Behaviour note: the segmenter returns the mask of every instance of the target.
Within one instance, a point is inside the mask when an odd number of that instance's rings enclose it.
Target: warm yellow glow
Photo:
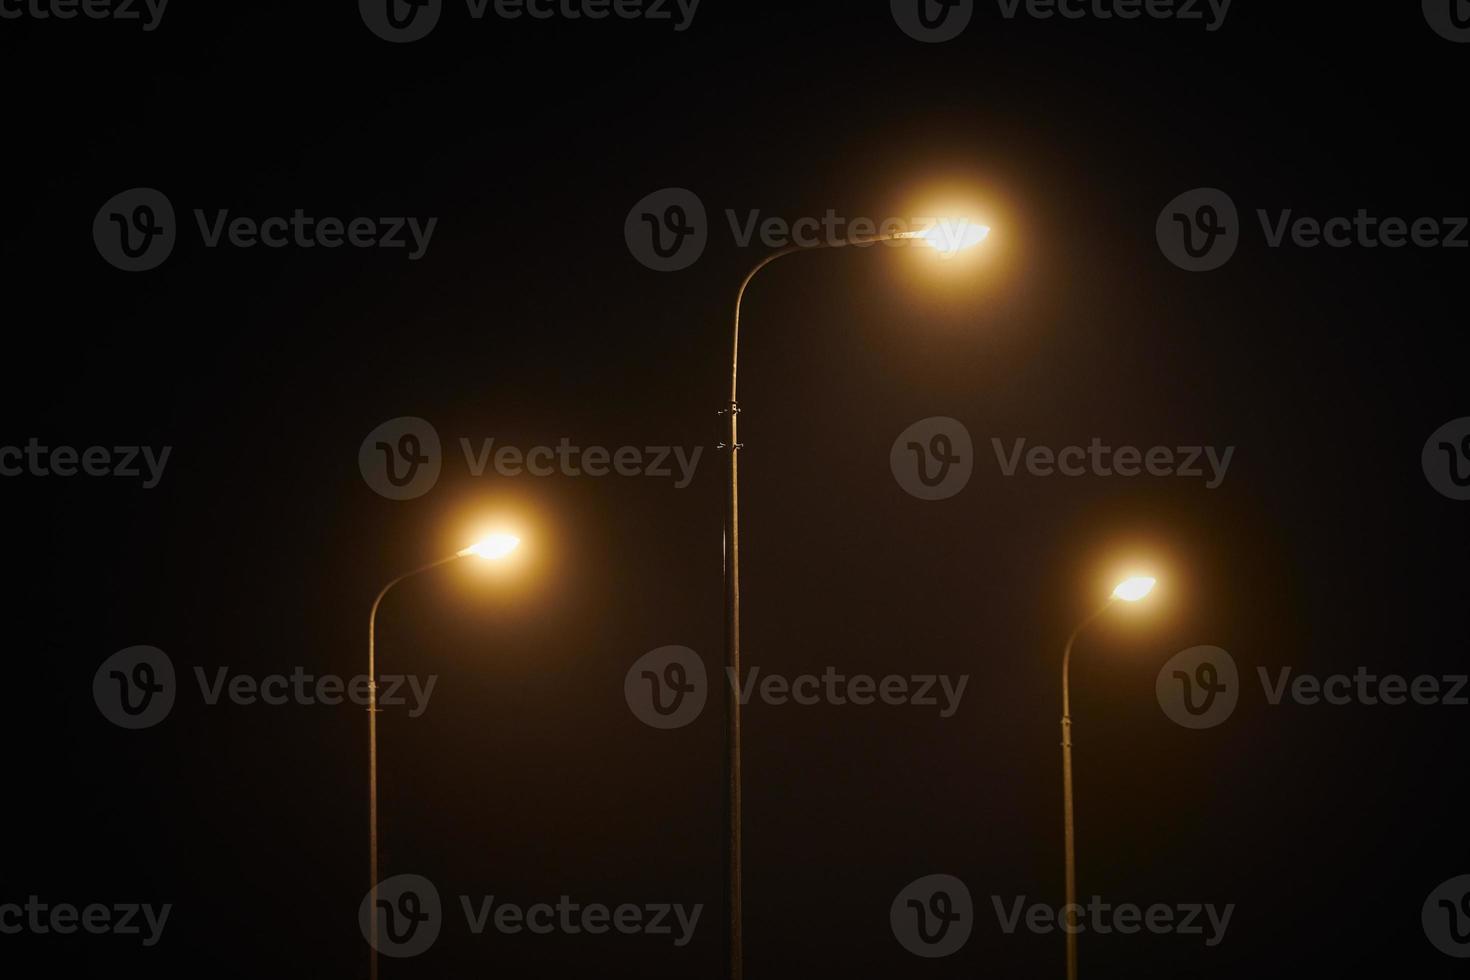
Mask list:
[[[912,236],[918,244],[934,248],[939,251],[941,257],[948,258],[963,250],[978,244],[987,238],[991,230],[989,226],[969,221],[968,219],[941,219],[927,229]]]
[[[474,555],[487,560],[497,560],[505,557],[515,550],[520,545],[520,538],[514,535],[502,533],[490,535],[484,539],[462,550],[458,554],[462,556]]]
[[[1154,577],[1140,576],[1126,579],[1117,585],[1112,594],[1114,598],[1129,602],[1136,602],[1142,599],[1150,593],[1157,582]]]

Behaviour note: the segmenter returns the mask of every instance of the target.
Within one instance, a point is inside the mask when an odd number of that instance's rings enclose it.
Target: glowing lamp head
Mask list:
[[[475,556],[488,560],[498,560],[507,556],[519,546],[520,538],[510,534],[494,534],[462,550],[458,554],[462,556]]]
[[[1147,596],[1155,586],[1157,580],[1153,577],[1130,577],[1117,585],[1112,594],[1113,598],[1129,602],[1136,602]]]
[[[951,257],[961,251],[976,245],[985,240],[990,232],[991,227],[971,222],[965,218],[957,220],[941,220],[923,231],[913,235],[918,244],[936,249],[943,258]]]

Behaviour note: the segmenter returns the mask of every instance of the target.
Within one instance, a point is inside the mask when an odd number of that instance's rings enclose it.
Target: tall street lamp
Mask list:
[[[1149,594],[1157,581],[1151,577],[1131,577],[1118,584],[1105,604],[1085,619],[1073,630],[1066,643],[1062,666],[1062,695],[1063,713],[1061,722],[1064,794],[1065,870],[1066,885],[1065,924],[1068,980],[1077,980],[1077,920],[1073,796],[1072,754],[1069,683],[1070,661],[1074,644],[1079,635],[1119,601],[1137,602]]]
[[[377,697],[375,639],[376,616],[382,600],[393,587],[407,579],[466,557],[474,556],[489,560],[500,560],[519,547],[520,539],[511,534],[494,534],[479,542],[448,556],[405,573],[389,581],[377,594],[370,611],[368,635],[369,793],[370,853],[369,866],[370,894],[369,909],[374,910],[370,916],[370,980],[378,980],[378,943],[379,917],[376,912],[379,875],[377,764]]]
[[[759,272],[780,257],[801,252],[902,240],[937,249],[946,258],[987,238],[990,227],[963,221],[942,221],[922,231],[888,233],[786,247],[765,257],[746,275],[737,292],[731,350],[729,400],[719,414],[727,417],[727,440],[720,448],[728,450],[728,490],[723,542],[723,569],[725,589],[725,663],[730,680],[725,697],[727,722],[728,884],[730,980],[743,980],[742,847],[741,785],[742,781],[740,704],[736,691],[740,668],[739,530],[738,453],[742,447],[738,438],[738,417],[740,410],[737,392],[741,304],[748,286]]]

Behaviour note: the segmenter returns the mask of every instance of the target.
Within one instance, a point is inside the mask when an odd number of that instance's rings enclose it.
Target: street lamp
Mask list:
[[[1063,715],[1061,720],[1063,765],[1066,901],[1064,908],[1066,919],[1067,979],[1077,980],[1077,961],[1076,940],[1077,920],[1073,796],[1072,755],[1069,683],[1070,660],[1074,644],[1080,633],[1120,601],[1137,602],[1149,595],[1157,581],[1153,577],[1139,576],[1126,579],[1118,584],[1105,604],[1081,622],[1071,633],[1065,646],[1062,668],[1062,693]]]
[[[512,534],[496,533],[455,553],[398,576],[387,583],[377,594],[370,611],[368,637],[369,744],[370,904],[370,980],[378,979],[378,935],[377,894],[379,875],[377,765],[377,697],[375,643],[375,625],[378,609],[384,597],[394,586],[407,579],[463,558],[473,556],[488,560],[499,560],[507,556],[519,546],[521,540]]]
[[[740,702],[735,690],[740,670],[739,535],[738,453],[742,446],[738,439],[738,417],[740,410],[737,393],[741,304],[748,286],[760,271],[777,259],[798,252],[900,241],[936,249],[944,259],[985,240],[991,228],[964,220],[941,220],[920,231],[883,233],[815,243],[790,245],[765,257],[746,275],[737,292],[732,337],[729,401],[719,414],[728,417],[727,440],[719,448],[728,450],[728,491],[723,543],[723,568],[725,588],[725,660],[731,681],[726,692],[728,775],[728,879],[730,980],[743,980],[742,902],[741,751]]]

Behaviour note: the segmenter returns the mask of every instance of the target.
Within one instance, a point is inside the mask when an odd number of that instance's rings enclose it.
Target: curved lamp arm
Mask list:
[[[452,555],[427,564],[400,575],[384,585],[375,598],[370,611],[368,636],[369,646],[368,670],[369,686],[369,711],[376,711],[375,631],[376,616],[382,600],[393,587],[407,579],[467,556],[472,553],[468,548]]]
[[[756,275],[768,265],[780,258],[794,253],[816,251],[830,248],[869,245],[892,240],[917,239],[924,237],[925,232],[903,232],[861,236],[840,240],[807,245],[794,244],[769,254],[757,263],[744,278],[738,290],[735,306],[732,342],[730,404],[733,409],[738,400],[737,392],[740,317],[743,298],[747,288]]]
[[[1070,717],[1069,682],[1070,661],[1074,644],[1078,637],[1084,630],[1108,611],[1119,600],[1113,596],[1105,604],[1078,624],[1069,637],[1065,645],[1062,666],[1063,718],[1064,722],[1069,721]]]

